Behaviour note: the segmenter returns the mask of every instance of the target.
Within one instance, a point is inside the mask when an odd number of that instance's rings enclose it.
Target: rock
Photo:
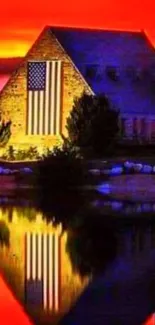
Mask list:
[[[110,175],[119,175],[123,174],[123,167],[113,167],[110,172]]]
[[[20,168],[20,171],[28,174],[31,173],[32,173],[32,169],[28,167],[23,167],[25,168]]]
[[[93,175],[100,175],[100,170],[98,169],[92,169],[88,171]]]
[[[97,187],[97,191],[100,193],[105,194],[107,194],[105,195],[110,194],[110,185],[108,183],[104,183],[102,184],[98,186]]]
[[[142,170],[143,166],[142,164],[135,164],[133,167],[134,171],[136,172],[140,172]]]
[[[153,169],[152,166],[148,165],[144,165],[142,169],[142,172],[145,173],[151,173]]]
[[[128,169],[130,169],[134,167],[134,163],[132,162],[127,161],[124,163],[124,167]]]
[[[4,170],[1,166],[0,169],[0,174],[4,174]]]
[[[3,172],[4,175],[7,175],[12,174],[12,171],[9,169],[4,169]]]

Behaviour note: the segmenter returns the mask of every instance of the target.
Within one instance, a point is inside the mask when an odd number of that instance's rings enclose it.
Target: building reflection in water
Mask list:
[[[45,310],[50,310],[54,312],[59,311],[60,307],[61,278],[60,274],[61,262],[61,237],[58,233],[54,234],[50,233],[32,233],[28,232],[25,236],[25,246],[26,250],[25,259],[25,276],[26,304],[32,304],[34,303],[40,306],[42,305]]]
[[[57,319],[66,313],[75,302],[82,291],[88,285],[89,278],[82,279],[79,273],[74,271],[69,255],[67,252],[66,245],[69,234],[65,231],[63,234],[61,225],[55,226],[51,222],[47,222],[43,217],[42,213],[37,211],[33,208],[23,207],[9,207],[8,202],[4,208],[0,207],[0,220],[4,220],[10,232],[10,247],[4,246],[0,248],[0,267],[14,294],[22,303],[26,302],[26,306],[30,315],[34,316],[37,321],[39,320],[41,324],[58,324]],[[119,229],[117,234],[118,238],[117,252],[118,256],[129,257],[132,259],[142,251],[148,252],[155,247],[155,227],[150,225],[143,227],[132,225],[131,227]],[[153,325],[153,317],[144,324],[147,325]],[[49,316],[49,321],[45,322],[47,313]],[[114,208],[118,207],[117,203]]]
[[[42,213],[34,208],[27,206],[9,206],[8,202],[2,207],[0,207],[0,221],[4,221],[9,230],[10,236],[10,246],[0,246],[0,268],[10,287],[17,299],[25,305],[28,312],[36,323],[43,324],[57,324],[62,315],[68,311],[71,306],[76,300],[88,282],[88,278],[83,279],[78,272],[74,272],[70,258],[67,252],[66,246],[68,238],[68,234],[66,231],[62,232],[62,224],[55,225],[51,222],[47,222]]]

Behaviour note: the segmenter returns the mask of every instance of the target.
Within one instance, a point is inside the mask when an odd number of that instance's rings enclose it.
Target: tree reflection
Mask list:
[[[62,192],[64,191],[54,192],[49,194],[45,192],[38,196],[37,203],[37,208],[39,208],[43,213],[47,221],[51,221],[55,224],[59,224],[61,222],[64,229],[68,228],[69,225],[71,221],[77,213],[81,207],[82,207],[88,204],[90,198],[89,197],[87,192],[87,194],[81,191],[75,190],[73,191],[68,191]]]
[[[78,272],[82,276],[90,275],[94,275],[98,274],[103,271],[110,262],[114,259],[116,255],[117,245],[117,240],[115,230],[106,219],[106,221],[101,220],[100,216],[96,213],[90,209],[86,209],[81,215],[77,215],[70,223],[68,234],[67,247],[67,251],[70,257],[72,264],[74,270]]]
[[[3,248],[3,246],[7,246],[7,248],[10,244],[10,232],[8,227],[6,223],[4,222],[6,221],[0,220],[0,244]]]

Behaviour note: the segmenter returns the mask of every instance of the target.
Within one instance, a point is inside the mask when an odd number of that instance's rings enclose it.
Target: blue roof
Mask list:
[[[120,109],[121,113],[128,114],[146,114],[155,115],[155,51],[144,32],[113,31],[107,30],[98,30],[75,28],[51,27],[51,30],[82,74],[92,89],[96,94],[101,93],[105,93],[116,108]]]

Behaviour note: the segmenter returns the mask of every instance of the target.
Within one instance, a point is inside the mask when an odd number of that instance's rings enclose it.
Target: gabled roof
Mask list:
[[[115,107],[119,108],[122,113],[155,114],[155,89],[152,73],[155,73],[155,51],[144,32],[117,31],[61,27],[49,27],[51,31],[56,37],[80,71],[95,93],[99,93],[104,92],[109,98]],[[118,77],[116,81],[110,79],[107,72],[108,68],[115,68]],[[88,71],[91,67],[97,69],[97,76],[91,78],[88,74]],[[128,69],[133,69],[136,78],[129,77]],[[140,73],[140,77],[138,79],[136,75]]]

